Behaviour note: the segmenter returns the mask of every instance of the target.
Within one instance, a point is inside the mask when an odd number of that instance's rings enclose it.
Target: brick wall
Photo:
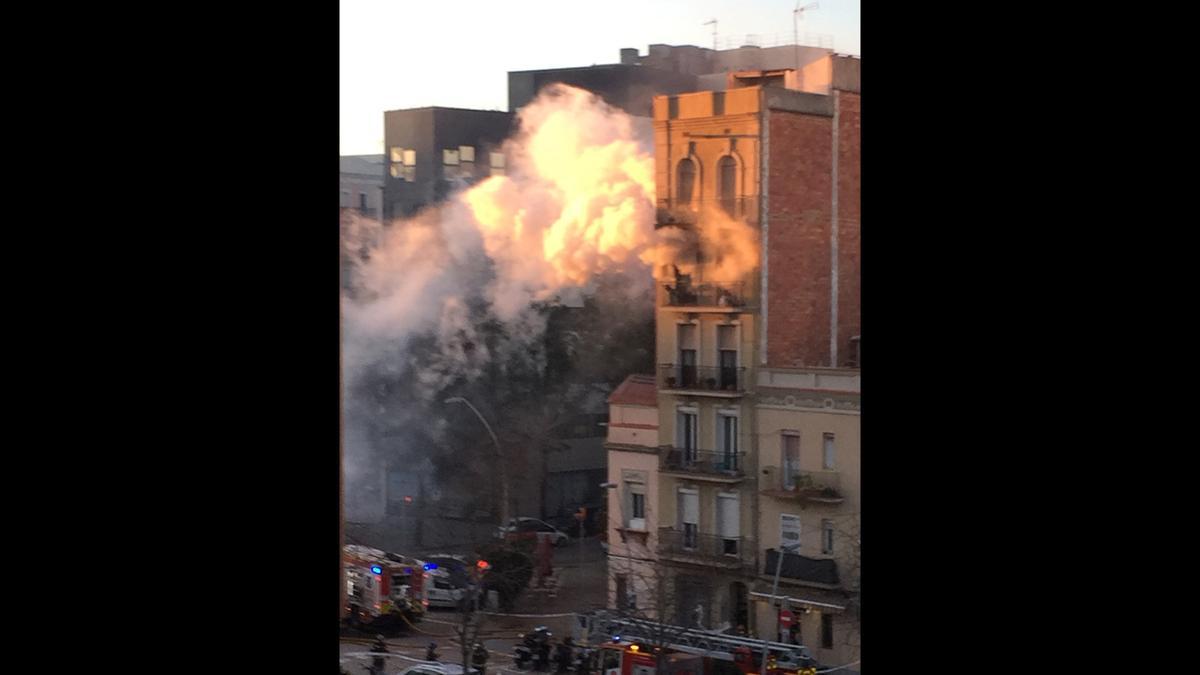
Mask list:
[[[861,156],[860,147],[860,94],[847,92],[835,92],[839,97],[839,174],[838,273],[839,279],[838,302],[838,366],[848,365],[855,356],[850,338],[861,333],[860,197]]]
[[[830,249],[832,121],[829,117],[776,110],[769,113],[768,245],[768,271],[767,366],[829,366],[830,278]]]

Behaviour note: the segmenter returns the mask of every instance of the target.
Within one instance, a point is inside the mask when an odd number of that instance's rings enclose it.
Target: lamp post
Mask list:
[[[800,545],[798,544],[785,545],[781,543],[777,556],[777,564],[773,584],[771,596],[772,607],[777,597],[779,581],[781,575],[782,563],[785,552],[794,552]],[[763,650],[760,668],[760,675],[766,675],[769,650],[768,639],[764,635],[763,640]],[[777,613],[776,629],[778,632],[778,611]]]
[[[469,401],[462,397],[452,397],[445,399],[444,404],[461,403],[467,406],[478,418],[487,430],[495,445],[498,466],[501,485],[501,504],[500,515],[501,521],[500,525],[501,529],[507,526],[509,519],[509,484],[506,463],[498,440],[491,427],[483,416]]]

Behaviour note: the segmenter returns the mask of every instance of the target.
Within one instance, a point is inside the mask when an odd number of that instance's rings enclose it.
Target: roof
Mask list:
[[[634,405],[650,407],[657,407],[657,394],[656,381],[654,375],[646,375],[634,374],[627,377],[608,398],[608,403],[618,405]]]
[[[340,173],[358,174],[376,176],[382,180],[384,172],[384,154],[375,155],[348,155],[339,157]]]

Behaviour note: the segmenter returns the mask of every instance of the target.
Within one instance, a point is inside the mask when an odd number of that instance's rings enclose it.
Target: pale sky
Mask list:
[[[761,46],[792,40],[794,0],[488,0],[340,0],[340,153],[344,154],[382,154],[383,110],[431,106],[507,110],[507,71],[618,63],[620,47],[636,47],[643,56],[649,44],[713,46],[712,26],[702,24],[716,17],[720,48],[742,45],[747,35],[756,35]],[[798,32],[830,36],[837,52],[860,55],[859,0],[817,0],[818,8],[804,12]]]

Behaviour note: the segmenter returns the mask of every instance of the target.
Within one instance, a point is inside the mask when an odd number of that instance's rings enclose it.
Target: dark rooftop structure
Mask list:
[[[501,145],[512,129],[514,116],[509,112],[438,107],[427,107],[384,112],[385,171],[384,196],[384,219],[412,216],[423,207],[442,200],[454,190],[505,170],[505,161],[500,152]]]

